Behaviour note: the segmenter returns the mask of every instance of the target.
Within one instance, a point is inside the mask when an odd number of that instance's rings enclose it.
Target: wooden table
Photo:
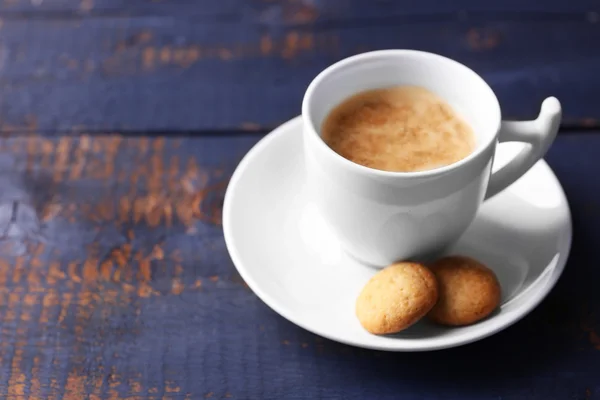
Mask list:
[[[0,0],[0,243],[0,397],[11,399],[204,399],[600,399],[600,185],[600,3],[596,0],[547,1],[401,0]],[[534,312],[512,327],[484,341],[451,350],[416,354],[397,354],[363,350],[324,340],[295,326],[273,312],[250,291],[236,271],[226,251],[221,226],[221,208],[226,184],[239,159],[270,129],[299,113],[302,94],[310,79],[330,63],[355,53],[382,48],[416,48],[448,55],[479,71],[497,93],[506,118],[534,118],[544,97],[555,94],[564,105],[562,132],[546,158],[565,187],[574,218],[574,242],[570,260],[555,290]]]

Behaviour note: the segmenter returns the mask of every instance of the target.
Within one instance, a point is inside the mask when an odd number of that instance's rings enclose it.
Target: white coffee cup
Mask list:
[[[478,74],[458,62],[436,54],[412,50],[383,50],[356,55],[338,62],[324,70],[310,83],[303,100],[302,108],[304,147],[308,193],[348,254],[366,264],[382,267],[399,260],[426,258],[441,251],[456,241],[472,222],[481,203],[509,186],[542,158],[556,136],[561,118],[560,101],[552,97],[546,99],[536,120],[516,122],[502,121],[499,103],[493,91]],[[336,153],[320,138],[320,128],[328,113],[340,102],[352,95],[365,90],[404,84],[421,86],[444,98],[472,127],[476,138],[476,148],[468,157],[445,167],[419,172],[392,172],[377,170],[354,163]],[[510,162],[492,174],[492,166],[497,142],[522,141],[529,144]]]

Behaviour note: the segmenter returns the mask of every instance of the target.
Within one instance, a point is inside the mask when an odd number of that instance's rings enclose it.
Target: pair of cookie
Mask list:
[[[432,321],[443,325],[456,326],[469,325],[486,317],[499,306],[501,291],[500,286],[494,272],[474,259],[462,256],[450,256],[438,260],[428,267],[418,263],[408,262],[401,262],[393,264],[374,275],[365,286],[357,299],[356,306],[356,314],[362,326],[368,331],[375,334],[387,334],[400,332],[426,316]]]

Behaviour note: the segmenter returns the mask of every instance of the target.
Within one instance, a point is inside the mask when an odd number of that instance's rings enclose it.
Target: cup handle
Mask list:
[[[537,161],[543,157],[555,138],[559,128],[562,113],[560,102],[554,97],[549,97],[542,102],[541,110],[537,119],[528,121],[502,121],[498,138],[498,142],[524,142],[530,145],[521,150],[510,162],[491,175],[485,198],[487,200],[505,189],[529,170]]]

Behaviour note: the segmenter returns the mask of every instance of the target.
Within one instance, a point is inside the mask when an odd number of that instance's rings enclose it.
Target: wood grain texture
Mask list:
[[[0,397],[31,395],[35,398],[83,399],[85,393],[103,398],[149,395],[153,398],[183,398],[190,391],[200,398],[211,388],[208,382],[192,383],[202,369],[218,367],[221,342],[215,330],[224,323],[219,316],[220,310],[245,304],[252,297],[226,260],[220,225],[221,201],[230,170],[254,139],[205,139],[187,141],[142,138],[128,139],[117,136],[84,136],[44,140],[36,136],[3,140],[0,156],[2,162],[0,208],[3,236],[0,264],[1,343],[0,348]],[[195,331],[184,337],[181,332],[192,326]],[[195,351],[187,353],[189,343],[194,343]],[[225,152],[230,156],[224,163],[221,157]],[[182,376],[184,364],[190,368]]]
[[[546,157],[564,186],[573,212],[575,238],[571,258],[556,288],[533,313],[506,331],[480,342],[452,350],[413,354],[395,354],[357,349],[322,339],[292,325],[266,307],[248,288],[236,272],[227,253],[220,224],[222,198],[229,177],[240,159],[261,135],[180,138],[168,136],[130,138],[101,134],[44,138],[37,134],[0,141],[0,232],[4,232],[0,245],[0,397],[11,399],[283,399],[393,399],[398,398],[451,399],[591,399],[600,397],[600,384],[597,373],[600,368],[600,301],[597,244],[600,240],[597,185],[591,184],[599,167],[600,135],[561,135]]]
[[[0,33],[0,131],[105,131],[114,129],[136,131],[245,130],[268,129],[298,114],[303,93],[310,80],[329,64],[356,53],[385,48],[413,48],[436,52],[459,60],[481,74],[498,94],[506,118],[533,118],[544,96],[555,95],[563,102],[565,125],[592,128],[600,125],[599,79],[600,59],[600,25],[596,1],[552,2],[501,2],[493,5],[467,0],[452,3],[435,0],[412,2],[307,1],[175,1],[39,1],[3,0]],[[84,4],[96,13],[71,14]]]

